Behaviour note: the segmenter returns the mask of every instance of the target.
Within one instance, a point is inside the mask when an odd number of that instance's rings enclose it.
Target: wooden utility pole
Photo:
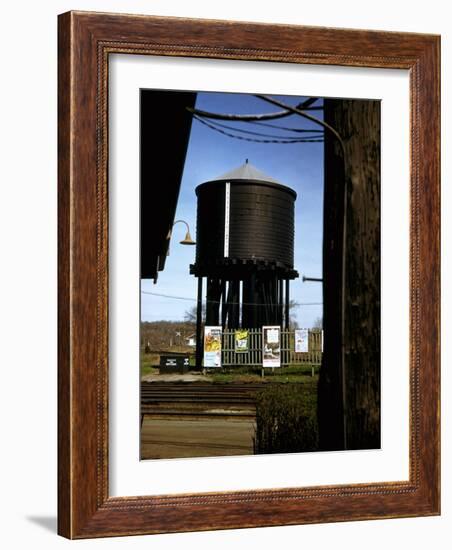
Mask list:
[[[380,447],[380,102],[363,100],[335,100],[325,99],[324,104],[324,120],[338,131],[342,139],[342,145],[334,135],[325,131],[324,249],[323,254],[324,330],[324,352],[319,384],[319,411],[320,441],[322,449],[367,449]]]

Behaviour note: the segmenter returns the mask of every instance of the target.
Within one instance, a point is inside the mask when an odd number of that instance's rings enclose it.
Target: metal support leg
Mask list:
[[[198,281],[197,309],[196,330],[196,367],[199,368],[202,366],[203,349],[202,334],[202,298],[203,282],[203,278],[199,276]]]
[[[286,278],[285,285],[285,324],[286,330],[289,330],[290,318],[290,311],[289,313],[290,305],[290,293],[289,288],[290,280]]]

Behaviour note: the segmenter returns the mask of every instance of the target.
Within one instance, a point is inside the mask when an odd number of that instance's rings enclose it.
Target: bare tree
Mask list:
[[[197,317],[197,306],[195,305],[185,311],[184,316],[184,320],[187,322],[192,323],[196,323]],[[205,313],[206,309],[205,308],[205,304],[203,304],[202,309],[202,315],[203,321],[205,318]]]
[[[317,317],[313,323],[312,327],[315,328],[322,329],[323,327],[323,318],[321,317]]]
[[[292,299],[289,302],[289,329],[293,330],[299,328],[298,322],[297,322],[295,314],[295,310],[300,307],[300,303]]]

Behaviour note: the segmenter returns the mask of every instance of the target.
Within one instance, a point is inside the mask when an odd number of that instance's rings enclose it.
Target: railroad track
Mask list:
[[[255,416],[255,394],[269,384],[263,383],[215,383],[203,382],[199,383],[187,382],[141,382],[141,414],[143,419],[144,415],[151,415],[155,417],[189,417],[194,418],[219,417],[235,419],[251,418]]]

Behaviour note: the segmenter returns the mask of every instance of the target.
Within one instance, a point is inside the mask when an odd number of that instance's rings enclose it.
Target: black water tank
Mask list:
[[[295,191],[262,173],[247,162],[243,166],[216,179],[203,183],[196,188],[198,203],[197,209],[196,262],[197,267],[221,263],[226,259],[255,260],[267,262],[293,268],[294,258],[294,204],[297,196]]]

